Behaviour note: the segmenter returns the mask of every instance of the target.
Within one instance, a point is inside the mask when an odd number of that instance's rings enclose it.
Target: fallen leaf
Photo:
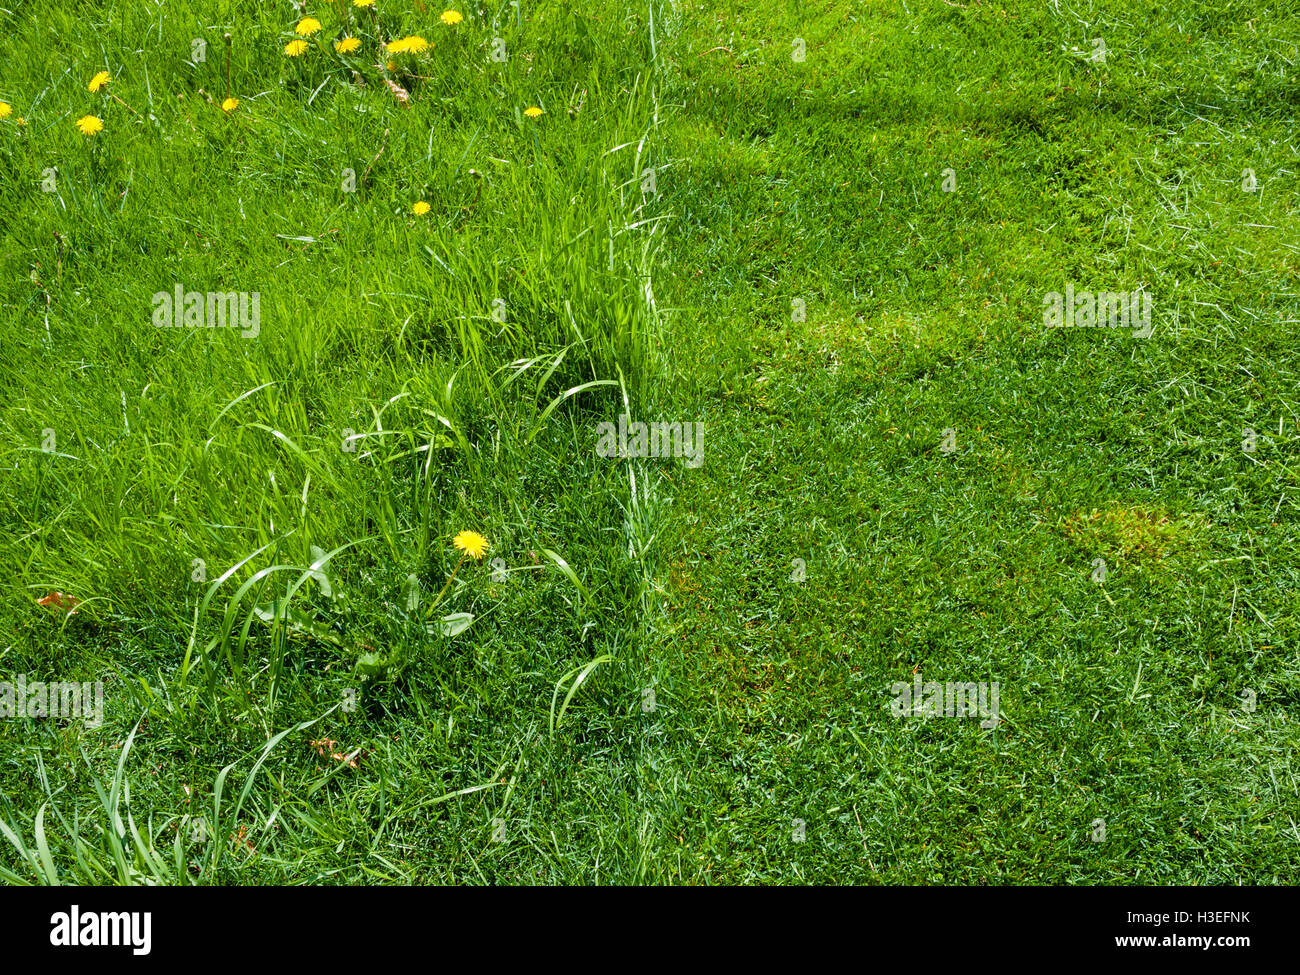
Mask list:
[[[335,751],[331,757],[344,763],[353,768],[358,768],[359,759],[369,753],[360,748],[347,755],[344,755]]]
[[[255,849],[246,838],[247,830],[247,826],[240,826],[237,834],[231,834],[231,839],[236,847],[242,846],[251,854],[257,853]]]
[[[369,750],[359,748],[347,754],[334,750],[338,742],[330,739],[312,740],[310,745],[315,748],[319,755],[329,757],[335,760],[343,762],[353,768],[358,768],[360,760],[370,754]]]
[[[409,93],[401,86],[389,79],[385,79],[387,85],[390,91],[401,106],[407,105],[409,101]]]
[[[64,611],[70,615],[76,612],[75,607],[81,602],[78,598],[70,596],[58,591],[52,591],[47,596],[37,600],[38,605],[45,607],[53,607]]]

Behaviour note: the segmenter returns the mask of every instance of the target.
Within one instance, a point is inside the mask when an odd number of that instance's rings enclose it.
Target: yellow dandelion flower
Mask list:
[[[10,104],[0,101],[0,119],[6,118],[12,113],[12,108]]]
[[[391,72],[396,70],[396,63],[390,60],[385,63],[386,70]]]
[[[417,215],[423,215],[429,212],[431,205],[424,201],[417,201],[412,208],[413,212]]]
[[[478,533],[471,531],[462,531],[455,536],[452,543],[455,547],[476,560],[481,560],[486,550],[490,547],[488,541]]]
[[[417,35],[413,35],[394,41],[388,45],[388,50],[393,53],[420,53],[430,48],[427,40]]]
[[[321,24],[317,19],[310,17],[304,17],[297,25],[295,29],[295,33],[301,36],[309,36],[318,32],[321,30]]]
[[[454,25],[460,23],[463,19],[463,15],[457,11],[448,9],[442,12],[440,18],[443,24],[450,25]]]
[[[375,0],[353,0],[353,6],[361,8],[373,7],[375,4]]]
[[[91,115],[87,115],[77,120],[76,124],[79,130],[84,134],[91,137],[103,129],[103,123],[98,117]]]
[[[108,71],[99,71],[90,81],[87,87],[90,92],[98,92],[106,86],[110,82],[111,78]]]
[[[290,57],[297,57],[303,54],[307,50],[309,46],[307,42],[302,40],[293,40],[286,45],[283,52]]]
[[[335,43],[334,48],[337,53],[342,54],[348,54],[358,49],[360,45],[359,39],[352,37],[345,37]]]
[[[540,107],[530,106],[524,110],[524,115],[525,115],[531,118],[536,118],[544,114],[544,112]]]
[[[234,111],[238,107],[240,100],[233,97],[227,97],[221,104],[222,110],[227,113]]]
[[[19,116],[16,120],[16,124],[21,127],[25,127],[27,123],[25,117]]]

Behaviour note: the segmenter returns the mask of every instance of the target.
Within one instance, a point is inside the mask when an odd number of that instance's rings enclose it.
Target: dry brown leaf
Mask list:
[[[358,768],[359,760],[369,754],[369,752],[360,748],[346,755],[338,752],[332,753],[331,757],[344,763],[353,768]]]
[[[328,750],[332,750],[337,743],[337,741],[327,739],[313,740],[309,743],[316,749],[319,755],[324,756]]]
[[[360,760],[370,754],[370,750],[359,748],[347,754],[334,749],[338,742],[330,739],[312,740],[310,743],[322,757],[327,756],[335,760],[343,762],[353,768],[358,768]]]
[[[409,93],[401,86],[389,79],[385,79],[387,86],[400,105],[405,106],[409,103]]]
[[[37,600],[38,605],[45,607],[53,607],[62,610],[70,615],[76,612],[75,608],[81,600],[58,591],[52,591],[46,596]]]
[[[247,826],[240,826],[237,834],[231,834],[231,839],[236,847],[242,847],[252,854],[256,853],[255,849],[247,839]]]

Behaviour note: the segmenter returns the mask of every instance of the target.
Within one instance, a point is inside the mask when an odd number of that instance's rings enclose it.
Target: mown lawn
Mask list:
[[[1300,860],[1297,784],[1297,335],[1296,16],[1244,3],[908,3],[484,4],[443,9],[420,2],[83,5],[58,1],[0,12],[0,309],[8,337],[0,352],[0,680],[104,681],[104,725],[63,718],[0,720],[0,878],[12,883],[890,883],[1265,884],[1293,882]],[[703,462],[599,456],[597,424],[632,418],[704,423]],[[1046,327],[1043,297],[1066,288],[1151,295],[1152,331]],[[894,716],[892,686],[922,682],[999,682],[999,721]],[[154,295],[183,290],[259,293],[258,328],[156,327]],[[467,530],[491,544],[481,561],[451,543]]]
[[[659,814],[681,838],[682,880],[695,882],[1237,884],[1293,882],[1300,857],[1297,811],[1297,414],[1296,161],[1290,127],[1300,98],[1295,58],[1300,22],[1280,7],[1198,4],[1062,4],[710,4],[685,25],[671,91],[676,168],[665,199],[678,224],[665,260],[671,378],[658,409],[704,420],[707,458],[698,471],[672,469],[672,510],[662,542],[664,615],[652,653],[671,714],[671,798]],[[1153,294],[1153,334],[1043,327],[1043,297],[1071,282],[1080,289]],[[891,684],[999,681],[1003,722],[892,717]]]

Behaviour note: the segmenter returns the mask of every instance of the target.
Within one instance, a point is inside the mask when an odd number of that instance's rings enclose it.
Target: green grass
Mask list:
[[[115,838],[93,786],[117,776],[146,840],[129,845],[135,869],[153,875],[145,850],[161,849],[175,879],[212,883],[565,881],[616,869],[635,876],[638,834],[607,829],[616,812],[594,813],[587,794],[621,793],[636,766],[628,715],[580,695],[551,734],[551,695],[563,675],[604,653],[620,663],[599,674],[603,695],[637,696],[625,659],[637,627],[647,569],[630,551],[626,472],[591,455],[589,423],[639,391],[654,318],[643,291],[658,239],[638,186],[654,106],[646,25],[612,5],[587,17],[554,5],[520,19],[508,3],[475,11],[453,29],[413,10],[380,14],[388,37],[424,31],[435,47],[395,78],[410,94],[403,108],[375,66],[373,29],[351,66],[316,48],[299,60],[281,53],[298,19],[287,4],[239,4],[220,10],[118,5],[96,22],[72,5],[15,13],[4,34],[12,78],[1,151],[10,210],[3,257],[8,334],[3,363],[2,613],[12,628],[0,666],[7,675],[106,681],[107,721],[96,731],[75,722],[3,721],[0,816],[29,838],[40,806],[62,880],[138,879],[107,852]],[[154,328],[150,296],[178,282],[193,290],[260,292],[260,331]],[[432,617],[433,602],[458,563],[449,540],[462,529],[482,532],[505,571],[468,561]],[[233,35],[229,91],[242,101],[229,115],[199,94],[226,97],[223,30]],[[450,638],[425,625],[449,613],[473,613],[471,628]],[[83,600],[70,617],[34,605],[53,589]],[[326,738],[364,756],[354,769],[310,746]],[[103,68],[126,106],[86,91],[86,80]],[[89,141],[71,123],[95,107],[106,129]],[[207,62],[188,64],[192,37],[208,37]],[[496,36],[514,53],[502,64],[488,59]],[[40,191],[44,168],[57,167],[57,193]],[[338,11],[316,11],[332,40]],[[573,768],[584,757],[594,771],[575,784]],[[496,818],[513,842],[491,843]],[[22,878],[34,867],[6,858]]]
[[[1299,94],[1292,60],[1300,23],[1277,10],[1175,2],[1135,29],[1123,4],[1090,4],[1075,17],[1033,4],[906,7],[899,3],[805,7],[719,3],[689,31],[672,92],[681,169],[666,202],[682,224],[666,263],[675,347],[671,410],[702,419],[710,432],[703,469],[679,476],[663,546],[666,617],[657,628],[662,685],[675,710],[677,804],[662,812],[689,855],[679,880],[703,882],[1234,884],[1291,882],[1297,865],[1296,798],[1296,416],[1295,160],[1285,134]],[[1157,296],[1153,337],[1042,327],[1042,296],[1071,282],[1100,291],[1145,288]],[[1003,724],[892,718],[889,685],[917,674],[927,681],[1000,681]],[[1108,40],[1104,66],[1068,53],[1097,35]],[[1259,192],[1240,191],[1242,169],[1256,170]],[[1093,558],[1109,566],[1103,586],[1089,580]],[[792,62],[792,36],[805,38],[806,61]],[[1253,455],[1241,449],[1245,426],[1259,435]],[[792,582],[794,558],[805,562],[806,581]],[[1244,712],[1243,688],[1265,703]]]
[[[879,883],[1268,884],[1292,882],[1300,862],[1297,792],[1297,382],[1295,57],[1300,21],[1282,7],[1181,0],[1137,11],[1129,4],[734,3],[471,6],[453,28],[431,7],[379,0],[379,14],[327,3],[306,11],[324,24],[301,59],[283,54],[301,14],[292,4],[24,5],[2,13],[0,277],[0,528],[0,679],[105,681],[105,721],[0,720],[0,878],[11,883]],[[1042,298],[1068,283],[1094,290],[1153,294],[1154,334],[1043,327]],[[596,424],[628,410],[638,419],[704,423],[704,464],[598,457]],[[260,292],[261,330],[154,328],[150,296],[179,282],[189,290]],[[1002,722],[892,718],[890,685],[924,681],[999,681]],[[429,53],[379,65],[376,34],[430,38]],[[485,534],[501,564],[460,559],[449,540],[462,529]],[[35,603],[54,590],[82,600],[74,615]],[[363,40],[354,57],[332,53],[344,32]],[[73,126],[88,112],[105,121],[93,138]],[[102,69],[119,101],[85,86]]]

